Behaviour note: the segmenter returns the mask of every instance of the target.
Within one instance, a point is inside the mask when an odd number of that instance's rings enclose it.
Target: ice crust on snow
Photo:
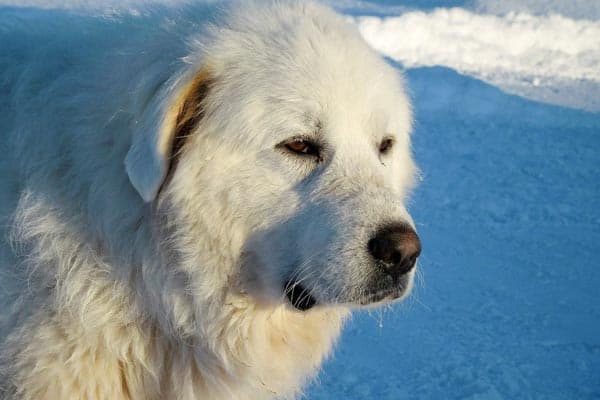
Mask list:
[[[462,8],[440,8],[429,12],[417,11],[408,12],[400,16],[383,18],[377,17],[358,17],[354,19],[364,37],[374,48],[408,68],[427,66],[444,66],[485,81],[511,92],[542,101],[600,111],[600,21],[576,20],[558,14],[538,15],[511,12],[503,16],[478,14]]]

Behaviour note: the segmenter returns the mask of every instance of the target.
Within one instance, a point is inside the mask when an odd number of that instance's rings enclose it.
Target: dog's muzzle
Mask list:
[[[390,301],[402,297],[410,283],[410,272],[415,268],[417,259],[421,252],[421,243],[419,237],[411,226],[403,223],[399,224],[386,225],[378,230],[367,243],[366,250],[371,257],[372,263],[365,270],[365,274],[369,274],[372,278],[363,287],[358,297],[343,298],[337,299],[346,304],[367,305],[386,300]],[[300,281],[290,280],[285,283],[283,290],[288,301],[296,310],[306,311],[317,305],[317,300],[306,287],[302,285]]]

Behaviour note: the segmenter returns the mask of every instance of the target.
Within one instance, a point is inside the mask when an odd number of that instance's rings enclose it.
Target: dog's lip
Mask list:
[[[400,282],[395,282],[395,284],[391,285],[380,286],[369,292],[363,293],[359,298],[354,300],[353,305],[360,307],[371,307],[394,302],[404,298],[410,293],[410,283],[401,279]]]
[[[300,311],[306,311],[310,309],[316,305],[317,301],[312,295],[308,289],[307,289],[298,282],[288,281],[284,286],[284,292],[286,297],[291,305]]]
[[[357,303],[358,306],[375,306],[379,304],[385,303],[392,302],[402,297],[404,293],[404,289],[400,289],[396,289],[388,290],[384,290],[373,293],[368,294],[361,298]]]

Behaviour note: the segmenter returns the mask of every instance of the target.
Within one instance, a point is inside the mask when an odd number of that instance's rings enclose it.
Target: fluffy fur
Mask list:
[[[295,398],[331,349],[350,308],[406,296],[412,283],[412,272],[393,297],[368,289],[376,274],[364,245],[377,227],[392,221],[411,222],[403,204],[415,170],[409,150],[410,112],[398,73],[373,53],[344,19],[320,5],[290,1],[249,4],[221,14],[212,25],[214,11],[200,5],[174,9],[152,7],[137,15],[90,16],[74,12],[5,9],[0,11],[0,230],[1,337],[0,390],[3,399],[112,399],[245,399]],[[304,312],[292,308],[284,294],[287,281],[302,282],[318,305]],[[291,153],[280,144],[299,135],[323,144],[318,161]],[[378,145],[387,136],[393,137],[394,152],[379,154]]]

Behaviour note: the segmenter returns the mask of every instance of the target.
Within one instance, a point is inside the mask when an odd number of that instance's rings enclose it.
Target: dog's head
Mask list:
[[[191,58],[193,72],[181,77],[160,118],[151,123],[161,127],[155,135],[138,135],[128,156],[127,169],[132,182],[146,201],[168,201],[176,238],[186,242],[180,245],[190,274],[222,274],[220,279],[206,279],[207,284],[236,281],[236,287],[258,302],[288,302],[300,310],[331,304],[367,305],[404,297],[411,289],[420,243],[404,203],[415,173],[410,148],[411,111],[399,73],[373,52],[350,24],[329,10],[313,4],[278,4],[257,8],[250,15],[230,14],[226,25],[213,29],[199,56]]]

